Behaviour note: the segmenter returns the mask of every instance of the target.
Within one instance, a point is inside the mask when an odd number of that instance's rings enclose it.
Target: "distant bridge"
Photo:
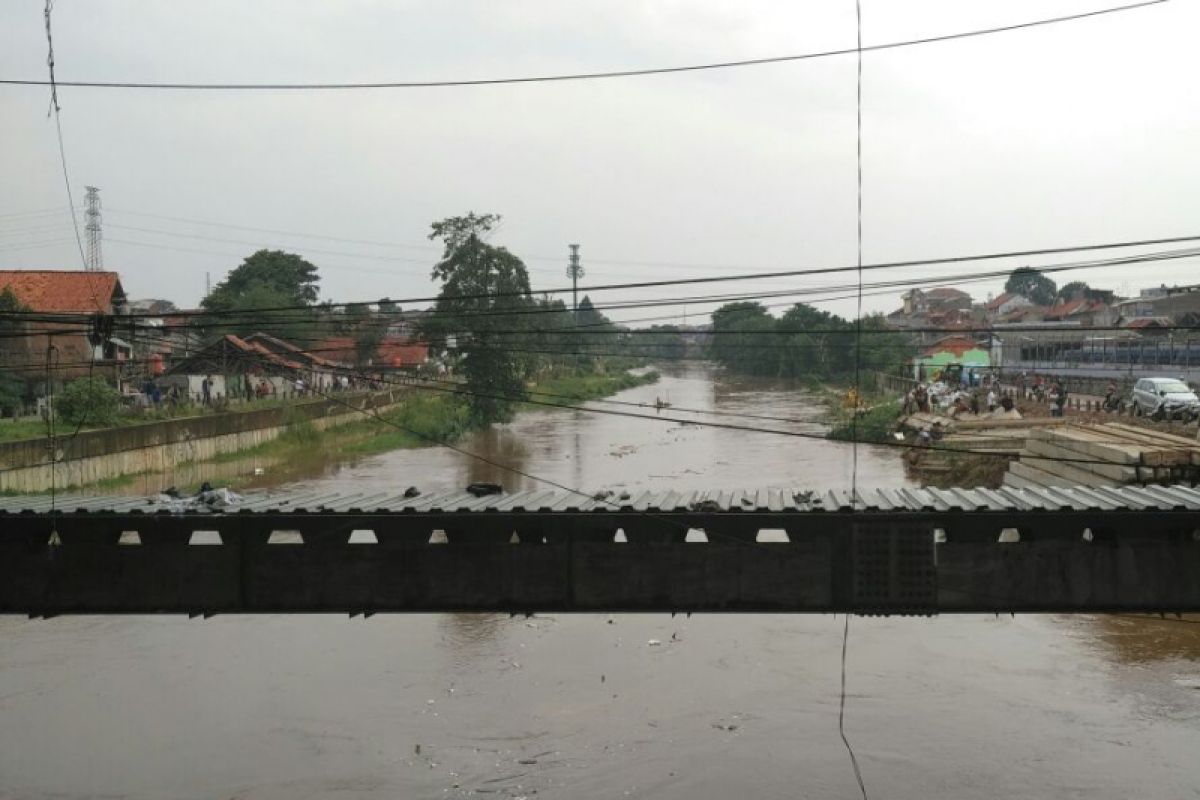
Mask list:
[[[788,490],[636,493],[591,500],[575,494],[535,491],[477,497],[470,494],[343,496],[298,492],[253,494],[223,511],[192,502],[118,498],[15,498],[0,498],[0,612],[45,616],[63,614],[481,612],[756,612],[898,614],[1002,612],[1200,612],[1200,489],[1147,486],[1115,489],[883,490],[811,493]]]

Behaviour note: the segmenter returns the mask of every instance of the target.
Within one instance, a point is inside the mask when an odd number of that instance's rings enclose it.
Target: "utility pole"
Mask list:
[[[102,249],[101,206],[98,187],[86,186],[85,211],[87,242],[86,267],[87,271],[100,271],[104,270]]]
[[[580,262],[579,250],[580,244],[569,244],[570,249],[569,264],[566,273],[568,277],[572,279],[573,297],[573,311],[577,315],[578,308],[577,285],[578,279],[584,276],[584,270]]]

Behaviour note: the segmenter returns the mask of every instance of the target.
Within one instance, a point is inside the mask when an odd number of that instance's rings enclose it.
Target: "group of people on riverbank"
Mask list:
[[[189,392],[187,386],[175,380],[147,378],[136,393],[126,395],[128,404],[143,409],[170,408],[192,404],[207,408],[223,407],[232,402],[247,402],[282,397],[305,398],[331,392],[344,392],[379,388],[378,382],[345,375],[333,376],[318,387],[300,375],[290,382],[247,374],[243,376],[227,376],[222,380],[212,375],[203,375],[197,390]]]
[[[1009,415],[1016,412],[1012,398],[1004,394],[997,383],[990,381],[987,386],[972,390],[954,389],[940,382],[929,385],[919,383],[905,395],[902,410],[904,414],[941,412],[952,418],[968,414],[977,416],[983,413],[994,414],[999,411]],[[1061,394],[1065,401],[1065,391]]]

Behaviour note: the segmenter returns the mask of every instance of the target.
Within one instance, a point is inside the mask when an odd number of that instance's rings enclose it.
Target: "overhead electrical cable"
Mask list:
[[[925,266],[933,266],[1079,252],[1088,252],[1200,241],[1200,235],[1124,241],[1108,243],[989,253],[928,259],[885,262],[863,265],[862,270],[869,271]],[[858,266],[846,266],[798,269],[724,276],[700,277],[602,284],[578,287],[579,291],[592,292],[769,279],[856,272]],[[1200,248],[1187,249],[1123,256],[1080,262],[1070,262],[1060,265],[1037,267],[1042,272],[1057,272],[1195,257],[1200,254]],[[462,295],[456,299],[495,299],[571,293],[573,287],[567,286],[534,291]],[[387,299],[398,304],[438,301],[438,295]],[[374,305],[379,300],[321,304],[326,308]],[[216,316],[232,312],[210,311],[180,311],[175,316]],[[295,304],[257,309],[261,311],[283,311],[309,307]],[[938,278],[923,278],[922,282],[929,283],[948,280],[943,276]],[[161,316],[156,314],[141,313],[127,315],[133,317]]]
[[[752,67],[898,49],[984,36],[1095,18],[1163,4],[1168,0],[1148,0],[1140,2],[1067,15],[1044,18],[1006,25],[851,48],[842,48],[796,54],[686,65],[544,75],[470,79],[411,80],[372,82],[322,82],[268,83],[59,80],[58,86],[99,89],[136,89],[202,91],[282,91],[402,89],[424,89],[564,82],[654,76]],[[46,86],[48,81],[32,79],[0,79],[0,85]]]

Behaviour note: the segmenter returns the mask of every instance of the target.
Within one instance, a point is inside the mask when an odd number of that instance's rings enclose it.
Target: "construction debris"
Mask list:
[[[1073,486],[1114,487],[1129,485],[1195,485],[1200,478],[1200,441],[1121,423],[1108,423],[1095,425],[1060,425],[1031,429],[1017,460],[1010,463],[1002,484],[1016,488],[1035,488]]]

